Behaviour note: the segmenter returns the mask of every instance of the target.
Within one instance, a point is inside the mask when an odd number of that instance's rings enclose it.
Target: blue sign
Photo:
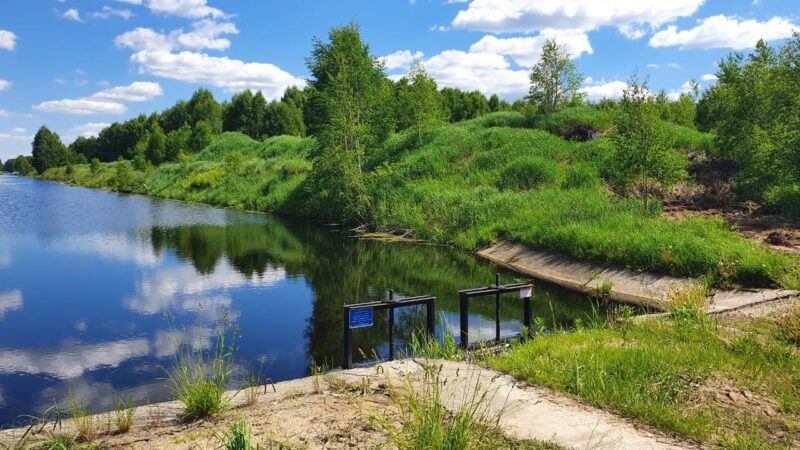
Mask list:
[[[369,307],[365,307],[361,308],[354,308],[349,310],[349,328],[352,329],[358,328],[369,327],[373,326],[373,308]]]

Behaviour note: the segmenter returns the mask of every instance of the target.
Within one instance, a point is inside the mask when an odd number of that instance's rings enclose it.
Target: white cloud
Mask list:
[[[203,19],[192,24],[192,31],[186,32],[182,29],[173,31],[168,34],[159,33],[151,29],[140,27],[116,37],[114,42],[117,46],[130,48],[135,51],[148,50],[161,50],[170,51],[177,48],[200,50],[206,48],[216,50],[224,50],[230,47],[230,40],[219,37],[224,34],[236,34],[240,32],[233,23],[225,22],[218,22],[207,19]]]
[[[676,26],[672,25],[652,36],[648,44],[653,47],[661,47],[678,46],[682,49],[703,49],[722,48],[741,49],[753,47],[760,38],[769,41],[790,37],[794,31],[799,30],[798,26],[784,18],[774,17],[766,22],[760,22],[756,20],[742,20],[733,16],[716,15],[701,20],[696,27],[679,31]]]
[[[704,74],[699,78],[703,81],[717,81],[717,76],[714,74],[709,74]]]
[[[147,101],[155,97],[163,95],[163,91],[160,85],[155,82],[144,82],[138,81],[126,86],[120,86],[107,89],[96,93],[89,97],[89,99],[131,102],[140,102]]]
[[[177,53],[160,50],[143,50],[131,55],[130,61],[139,66],[139,72],[176,80],[213,86],[235,92],[248,89],[261,91],[269,99],[278,99],[289,86],[303,87],[306,81],[296,77],[274,65],[268,63],[246,62],[225,57],[214,57],[204,53],[184,51]]]
[[[668,68],[675,69],[679,69],[680,67],[681,66],[677,63],[673,63],[668,63],[667,66]]]
[[[66,80],[62,78],[57,78],[53,80],[54,83],[64,85],[62,84],[66,84]]]
[[[705,0],[674,0],[667,2],[660,0],[608,0],[604,1],[590,0],[472,0],[466,9],[459,12],[453,21],[454,27],[472,30],[500,33],[540,31],[547,28],[562,29],[578,29],[584,31],[593,30],[602,26],[615,26],[628,37],[633,38],[640,37],[645,27],[654,28],[681,17],[692,16]]]
[[[7,110],[3,109],[0,109],[0,117],[7,117],[11,116],[11,112]]]
[[[75,8],[71,8],[64,12],[61,16],[62,18],[79,22],[82,22],[79,11]]]
[[[86,124],[74,127],[70,130],[76,137],[80,136],[85,137],[95,137],[104,129],[110,126],[110,123],[98,122],[91,122]]]
[[[120,103],[93,100],[85,99],[68,99],[43,102],[33,107],[34,110],[45,112],[71,114],[77,115],[100,114],[121,114],[128,110],[126,106]]]
[[[5,139],[15,141],[27,142],[31,142],[34,136],[28,136],[15,134],[5,133],[0,133],[0,139]]]
[[[76,99],[68,99],[43,102],[33,107],[33,109],[46,112],[81,115],[96,114],[122,114],[128,109],[122,102],[139,102],[146,101],[164,94],[158,83],[150,82],[135,82],[130,85],[111,88],[98,92],[88,97]]]
[[[12,133],[18,133],[16,134],[25,133],[27,130],[25,128],[21,127],[14,127],[9,130]],[[0,267],[2,266],[0,263]]]
[[[13,290],[6,292],[0,293],[0,320],[4,319],[6,314],[12,311],[16,311],[22,309],[23,305],[23,297],[20,290]]]
[[[651,63],[646,65],[647,68],[658,69],[660,68],[660,65],[658,64]]]
[[[0,373],[48,374],[60,378],[76,378],[87,372],[102,367],[117,367],[123,362],[129,359],[149,355],[151,349],[150,342],[143,338],[136,338],[96,344],[73,342],[65,343],[62,348],[53,350],[39,349],[34,350],[20,349],[0,349]]]
[[[154,13],[159,14],[172,15],[187,18],[218,17],[223,17],[226,15],[220,10],[207,5],[207,0],[146,0],[146,6]]]
[[[142,4],[142,0],[113,0],[118,2],[125,3],[135,5],[140,5]]]
[[[622,81],[612,81],[608,82],[590,83],[590,84],[581,88],[580,91],[591,101],[596,101],[604,99],[616,99],[620,98],[627,87],[627,83]],[[591,82],[591,79],[587,79],[588,82]]]
[[[217,50],[226,50],[230,45],[230,40],[218,37],[223,34],[237,34],[240,32],[233,23],[227,22],[218,22],[208,19],[204,19],[192,24],[193,30],[187,33],[179,32],[174,36],[175,41],[182,47],[190,49],[198,50],[206,48]]]
[[[11,51],[15,49],[17,36],[12,32],[5,30],[0,29],[0,49],[7,50]]]
[[[492,35],[485,36],[470,47],[470,53],[492,53],[512,57],[518,66],[531,67],[540,59],[542,48],[547,39],[554,39],[561,45],[565,47],[570,57],[574,59],[580,57],[583,53],[592,54],[593,50],[586,33],[567,30],[562,31],[548,29],[542,31],[539,35],[531,37],[499,38]]]
[[[13,83],[11,81],[5,80],[0,79],[0,91],[7,89],[11,87]]]
[[[145,50],[169,50],[173,47],[167,36],[148,28],[139,27],[116,37],[114,42],[117,46],[129,48],[136,51]]]
[[[467,91],[478,90],[485,94],[495,93],[505,98],[518,98],[526,95],[528,88],[528,75],[527,70],[513,70],[510,63],[501,55],[493,53],[469,53],[457,50],[446,50],[432,57],[425,62],[425,68],[441,87],[456,87]]]
[[[408,50],[400,50],[386,56],[379,58],[384,64],[387,70],[400,69],[398,68],[407,69],[416,60],[420,59],[424,56],[424,52],[418,51],[413,53]]]
[[[103,6],[102,11],[93,12],[90,17],[101,19],[107,19],[115,16],[127,20],[133,17],[133,13],[127,9],[118,9],[112,8],[108,6]]]

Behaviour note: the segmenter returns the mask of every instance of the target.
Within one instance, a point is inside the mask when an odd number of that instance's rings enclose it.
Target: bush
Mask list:
[[[219,168],[215,168],[191,174],[186,179],[183,184],[185,189],[200,189],[213,188],[219,185],[226,175],[225,171]]]
[[[791,185],[775,187],[768,191],[765,196],[765,203],[771,210],[779,212],[783,216],[791,218],[800,218],[800,184],[791,184]]]

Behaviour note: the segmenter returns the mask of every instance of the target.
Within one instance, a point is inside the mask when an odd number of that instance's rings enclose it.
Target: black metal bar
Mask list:
[[[395,306],[389,307],[389,319],[388,317],[389,325],[389,360],[392,361],[395,359],[395,354],[394,331],[394,316]],[[394,292],[390,288],[388,301],[393,303],[394,299]]]
[[[468,302],[469,298],[467,294],[462,291],[459,295],[460,299],[460,331],[461,347],[466,350],[468,346],[468,326],[469,328],[468,319]]]
[[[527,330],[527,336],[522,336],[523,341],[534,337],[534,331],[532,323],[532,318],[531,297],[526,297],[523,299],[524,311],[524,318],[523,323]]]
[[[500,336],[501,332],[500,327],[500,294],[498,291],[495,295],[495,305],[496,309],[495,313],[496,337],[496,341],[500,342]],[[500,274],[496,272],[495,287],[500,288]]]
[[[350,317],[350,308],[346,305],[343,310],[344,312],[343,316],[344,332],[344,355],[343,366],[347,369],[352,368],[352,331],[349,325]]]
[[[435,338],[435,303],[433,299],[432,299],[427,302],[426,308],[427,318],[427,331],[430,338]]]

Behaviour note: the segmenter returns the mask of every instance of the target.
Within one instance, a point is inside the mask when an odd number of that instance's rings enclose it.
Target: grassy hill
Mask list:
[[[736,283],[751,286],[800,287],[797,260],[741,238],[721,221],[697,218],[675,221],[664,220],[658,202],[645,211],[640,200],[614,194],[606,181],[614,178],[613,147],[605,137],[587,142],[567,141],[560,136],[577,123],[601,130],[611,127],[611,115],[593,108],[573,108],[533,121],[517,113],[497,113],[457,124],[444,125],[422,136],[409,132],[393,135],[383,147],[371,152],[365,165],[371,206],[370,227],[384,231],[411,232],[419,238],[473,250],[503,238],[569,254],[579,258],[601,261],[637,270],[693,276],[706,276],[717,285]],[[103,164],[93,169],[88,165],[50,169],[41,178],[53,180],[74,180],[77,184],[230,207],[315,218],[313,195],[304,183],[312,167],[313,138],[275,137],[259,142],[237,133],[225,133],[201,152],[182,162],[137,171],[127,162]],[[688,151],[703,153],[711,146],[712,136],[673,124],[663,123],[676,146],[675,159],[684,165]]]

